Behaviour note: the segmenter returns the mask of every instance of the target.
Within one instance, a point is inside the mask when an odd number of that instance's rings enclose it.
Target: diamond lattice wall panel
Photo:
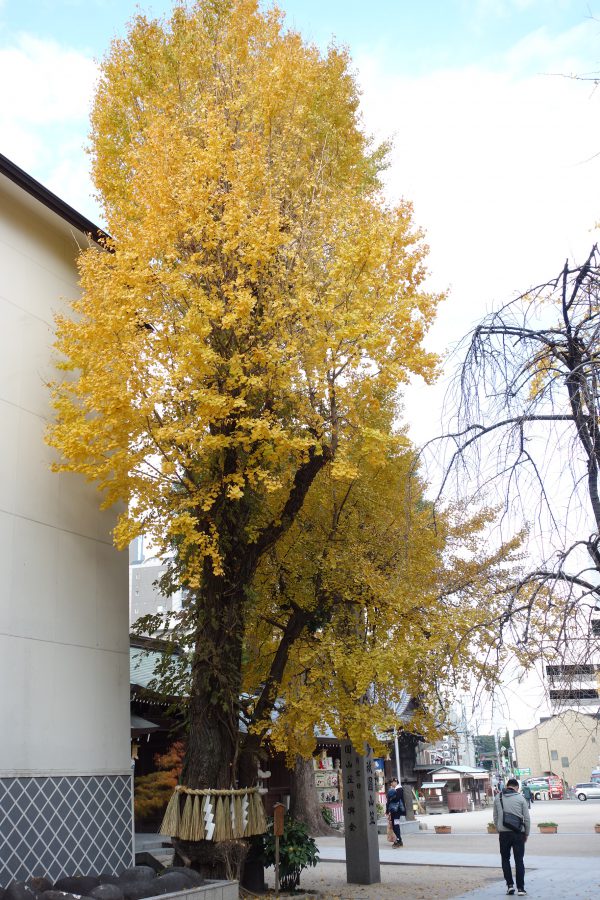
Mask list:
[[[115,873],[133,864],[131,776],[127,775],[101,775],[97,776],[0,777],[0,887],[6,887],[12,880],[22,880],[34,875],[46,874],[54,881],[64,875],[80,874]]]

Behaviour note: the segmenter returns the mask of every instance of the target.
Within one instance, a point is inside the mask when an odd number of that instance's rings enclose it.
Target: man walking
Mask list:
[[[507,895],[515,895],[515,890],[511,867],[510,856],[512,848],[515,866],[515,877],[517,889],[517,895],[522,896],[526,895],[524,880],[525,873],[524,862],[525,844],[530,831],[530,818],[528,805],[524,797],[518,792],[519,784],[516,779],[510,778],[506,784],[506,788],[499,793],[494,800],[493,819],[498,832],[502,867],[507,886]]]

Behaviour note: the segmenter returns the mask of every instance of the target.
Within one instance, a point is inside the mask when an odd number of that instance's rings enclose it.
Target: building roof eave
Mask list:
[[[46,207],[83,234],[90,236],[93,241],[99,244],[104,244],[110,238],[107,233],[76,210],[39,182],[5,156],[0,153],[0,173]]]

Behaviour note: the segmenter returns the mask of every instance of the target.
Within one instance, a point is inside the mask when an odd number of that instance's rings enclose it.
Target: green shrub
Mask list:
[[[326,824],[331,827],[336,827],[336,822],[332,810],[328,807],[322,805],[321,811],[323,818]]]
[[[318,861],[317,846],[313,838],[309,836],[305,824],[286,815],[284,822],[284,832],[279,841],[279,861],[280,885],[282,890],[293,890],[299,883],[301,870],[309,866],[316,866]],[[265,867],[275,866],[275,838],[273,834],[273,820],[269,819],[267,832],[262,839],[263,848],[262,854]]]

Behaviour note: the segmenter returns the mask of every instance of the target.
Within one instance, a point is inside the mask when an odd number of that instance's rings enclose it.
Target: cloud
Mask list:
[[[2,116],[15,120],[40,125],[80,120],[87,117],[90,100],[97,77],[96,65],[90,58],[72,49],[61,47],[58,43],[23,34],[11,45],[0,48],[0,78],[4,85],[11,85],[11,90],[3,92]]]
[[[505,64],[510,71],[551,72],[566,74],[581,74],[585,60],[597,58],[599,23],[586,20],[571,28],[553,35],[547,27],[542,27],[533,31],[517,42],[507,53],[504,60]]]
[[[517,13],[523,13],[538,6],[544,6],[549,0],[473,0],[463,0],[462,5],[464,12],[474,16],[479,19],[505,19]],[[553,0],[553,4],[558,7],[565,5],[568,0]]]
[[[394,136],[393,166],[386,179],[389,194],[414,200],[416,219],[428,230],[437,283],[454,285],[454,303],[474,303],[473,315],[478,315],[487,300],[526,286],[525,282],[550,274],[570,252],[580,256],[592,239],[590,230],[600,217],[600,192],[599,179],[600,125],[597,97],[579,82],[539,75],[516,76],[479,66],[433,72],[421,78],[391,78],[379,68],[376,60],[363,58],[360,63],[365,123],[378,137]]]
[[[364,56],[357,61],[363,88],[363,108],[366,127],[379,138],[394,136],[393,166],[386,176],[389,196],[413,200],[416,221],[425,227],[430,248],[431,287],[451,291],[432,333],[431,345],[440,352],[456,341],[493,305],[555,275],[567,256],[581,262],[595,240],[594,227],[600,216],[600,98],[579,81],[524,72],[513,62],[527,42],[506,55],[504,65],[466,67],[434,71],[423,77],[395,77],[377,58]],[[440,431],[432,405],[440,404],[440,394],[425,403],[422,391],[412,389],[405,398],[414,438],[420,441]],[[534,36],[529,37],[547,63],[563,60],[567,52],[585,68],[586,54],[573,55],[583,34],[561,34],[554,42]]]
[[[0,83],[10,86],[10,90],[4,90],[0,112],[1,151],[36,178],[49,186],[81,212],[93,216],[95,208],[89,199],[91,187],[87,174],[87,159],[83,150],[90,108],[97,77],[97,66],[90,57],[51,40],[45,40],[26,34],[21,34],[9,44],[0,47]],[[62,184],[67,190],[59,190]]]

